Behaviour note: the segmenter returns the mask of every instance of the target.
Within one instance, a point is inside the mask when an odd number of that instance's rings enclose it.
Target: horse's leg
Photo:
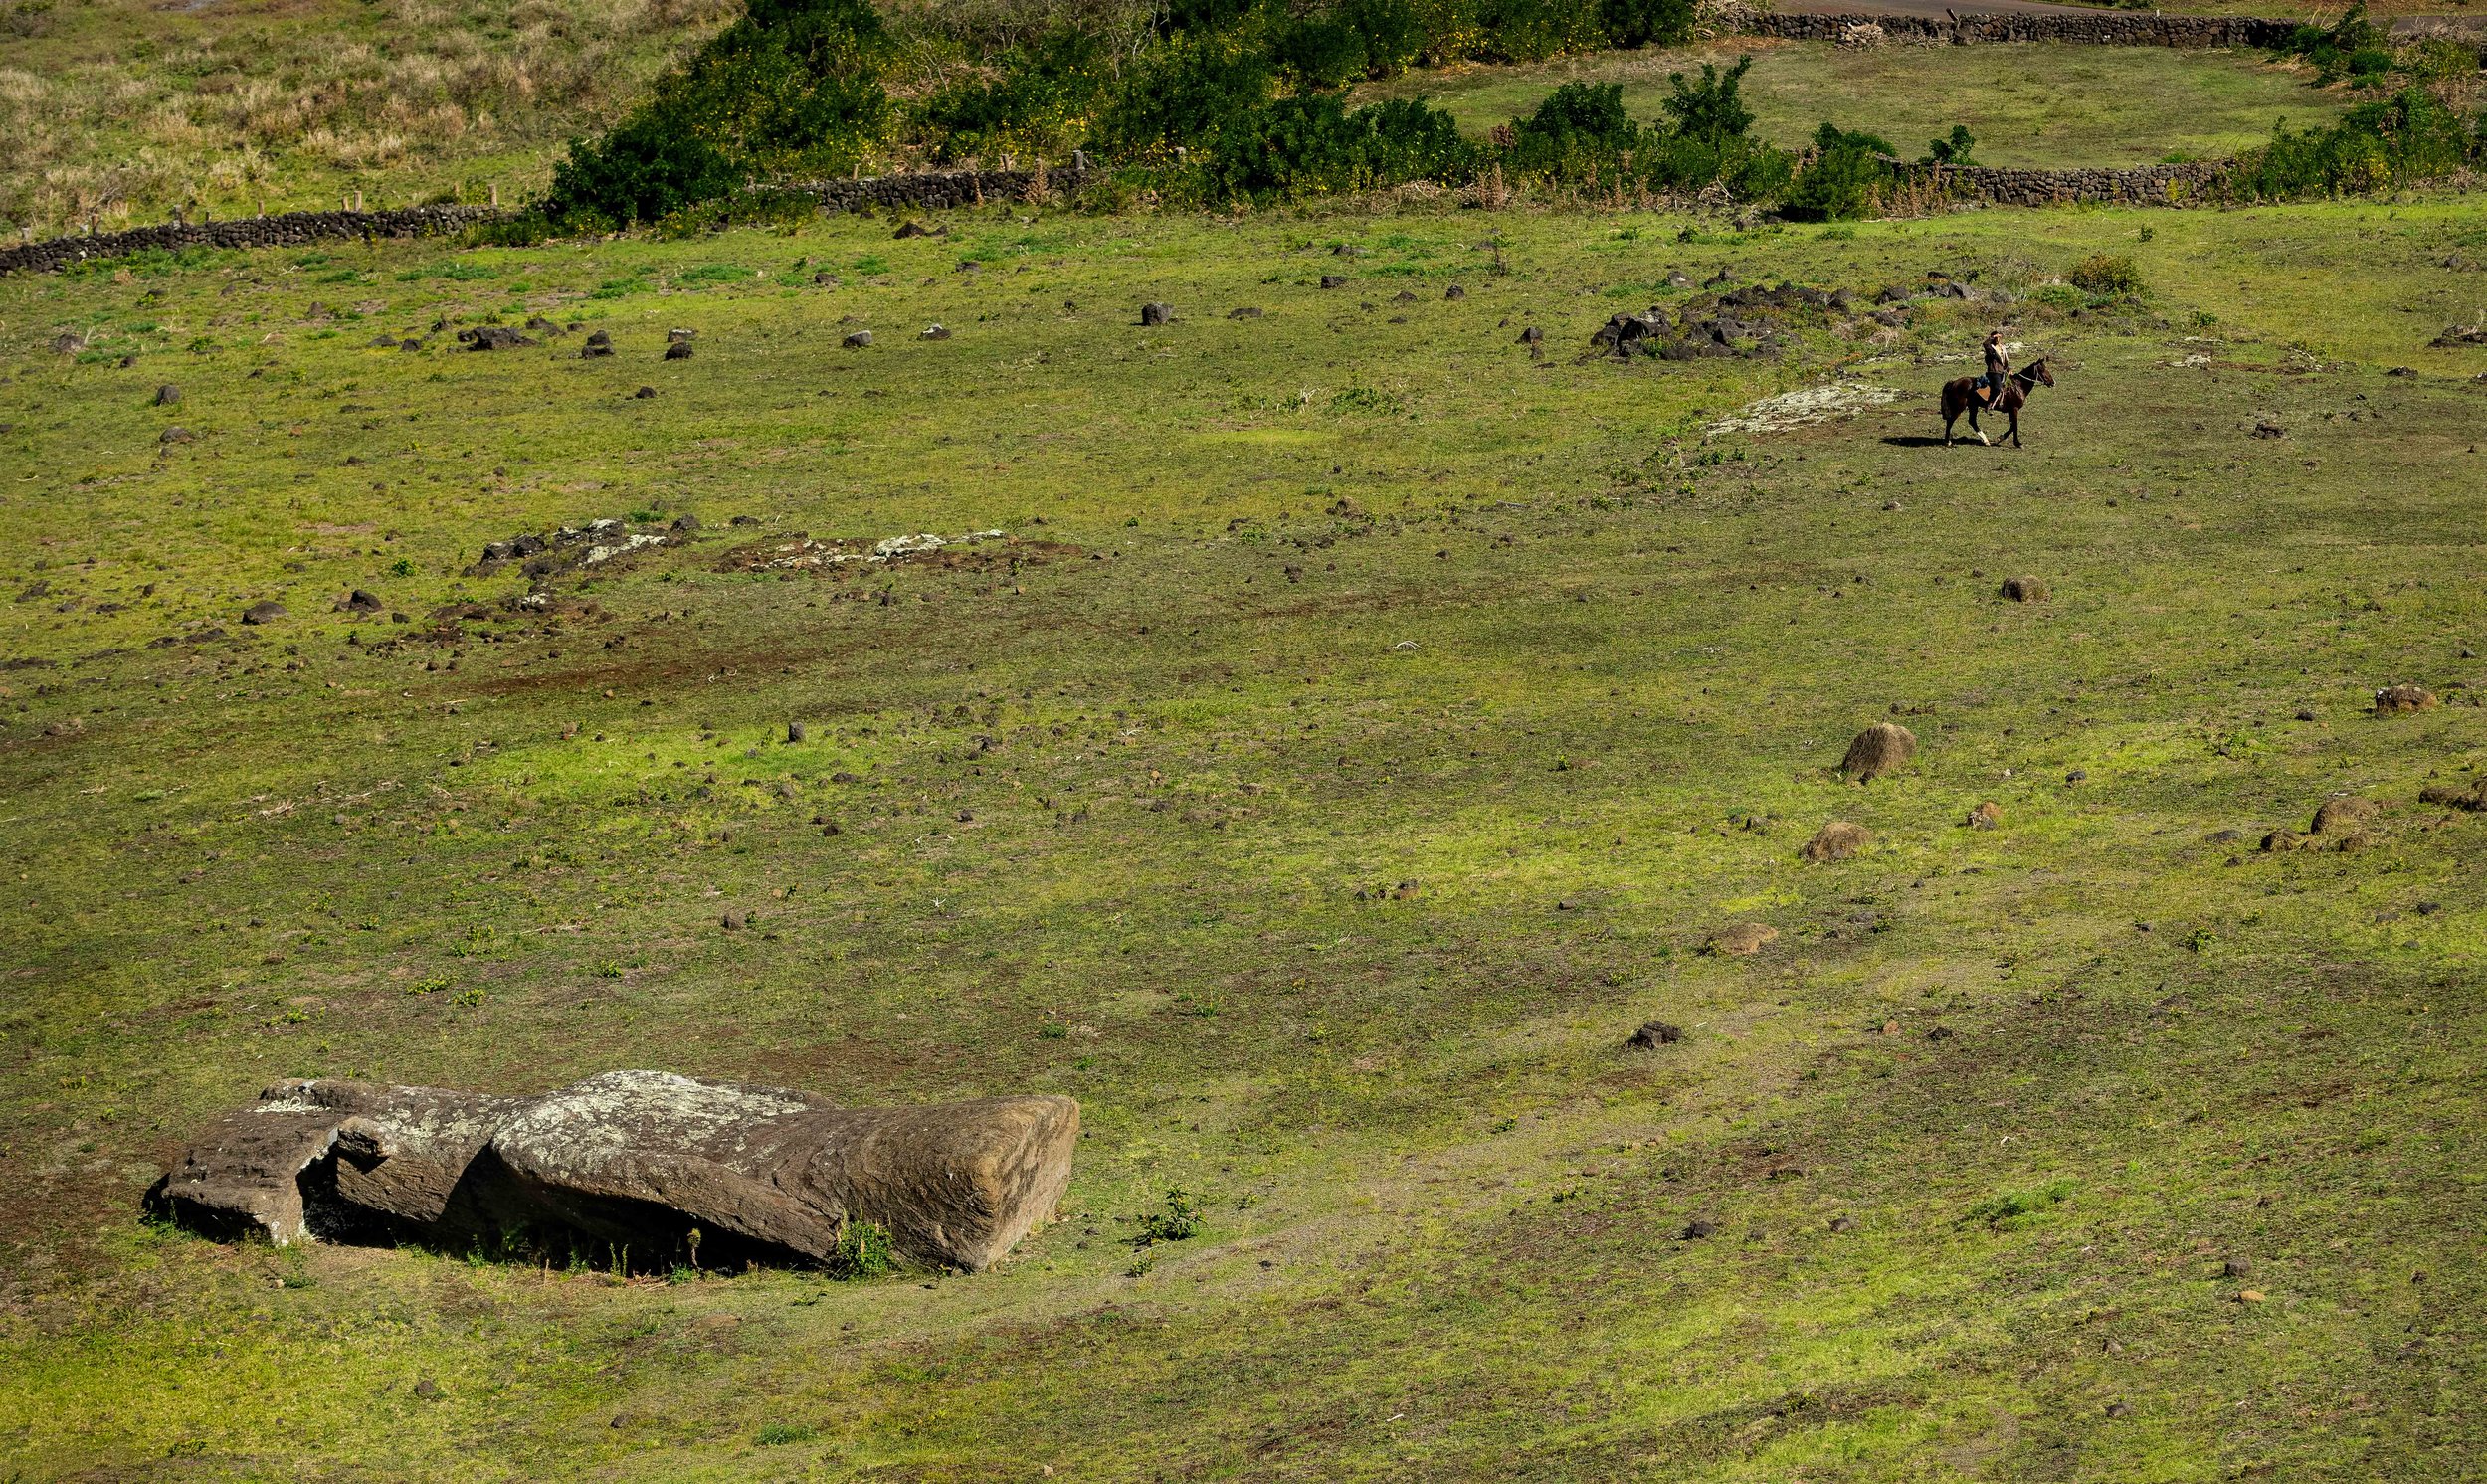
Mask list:
[[[2009,412],[2010,426],[2010,439],[2012,446],[2016,449],[2022,447],[2018,429],[2018,409],[2014,408]]]
[[[1960,413],[1947,403],[1944,409],[1945,416],[1944,427],[1944,445],[1947,449],[1953,446],[1954,439],[1953,430]]]
[[[1991,447],[1991,442],[1980,425],[1979,408],[1974,405],[1967,410],[1971,431],[1977,435],[1983,447]]]

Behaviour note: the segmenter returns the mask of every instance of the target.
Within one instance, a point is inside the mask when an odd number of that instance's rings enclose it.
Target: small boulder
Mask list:
[[[2047,601],[2051,596],[2049,588],[2042,578],[2031,576],[2009,577],[2001,584],[2000,597],[2018,603],[2035,603]]]
[[[159,435],[159,443],[163,445],[188,444],[195,441],[195,435],[188,429],[177,426],[165,428]]]
[[[1463,300],[1466,296],[1466,290],[1460,284],[1450,284],[1445,289],[1443,295],[1444,301],[1456,301]]]
[[[1151,302],[1141,305],[1139,322],[1142,327],[1160,327],[1170,324],[1175,316],[1170,305],[1160,302]]]
[[[919,333],[918,339],[932,341],[942,341],[952,338],[952,330],[939,323],[932,323]]]
[[[2352,795],[2338,795],[2327,799],[2318,808],[2311,823],[2311,833],[2317,835],[2344,835],[2361,830],[2378,812],[2379,806],[2375,801]]]
[[[632,394],[633,400],[642,400],[653,399],[659,395],[657,389],[652,386],[643,385]]]
[[[152,404],[158,407],[170,407],[178,405],[182,399],[182,394],[177,386],[170,384],[164,384],[157,387]]]
[[[1723,956],[1752,956],[1779,937],[1778,931],[1769,925],[1757,923],[1739,923],[1720,929],[1711,936],[1708,946],[1713,953]]]
[[[1840,772],[1861,784],[1896,771],[1907,764],[1916,750],[1917,740],[1908,728],[1889,722],[1880,722],[1868,727],[1853,738],[1840,765]]]
[[[273,600],[264,600],[247,608],[241,616],[241,622],[247,625],[258,626],[271,624],[288,617],[288,610],[282,604]]]
[[[583,343],[580,354],[582,358],[595,358],[611,356],[615,354],[608,331],[600,329],[590,333]]]
[[[1657,1020],[1652,1020],[1639,1026],[1627,1040],[1627,1046],[1637,1050],[1650,1050],[1662,1045],[1679,1043],[1683,1037],[1682,1029],[1673,1023]]]
[[[2396,684],[2377,690],[2373,698],[2373,712],[2378,715],[2429,710],[2439,706],[2438,698],[2423,687],[2412,684]]]
[[[843,347],[853,349],[866,348],[873,344],[873,333],[868,330],[858,330],[847,334],[842,342]]]
[[[1228,317],[1232,320],[1255,320],[1263,317],[1263,311],[1255,306],[1240,306],[1230,312]]]
[[[2002,812],[2000,805],[1991,800],[1982,802],[1970,811],[1964,823],[1973,830],[1990,831],[1996,829],[2000,823]]]
[[[1708,1217],[1697,1217],[1686,1225],[1682,1233],[1682,1240],[1702,1240],[1716,1235],[1721,1228],[1717,1221]]]
[[[365,590],[355,589],[343,600],[336,605],[336,611],[361,616],[375,615],[385,611],[386,605],[374,595]]]
[[[805,722],[797,720],[788,724],[786,741],[790,744],[801,744],[808,740],[808,730]]]
[[[937,235],[933,230],[917,220],[909,219],[894,231],[893,240],[908,240]]]
[[[1871,844],[1871,834],[1862,827],[1846,821],[1832,821],[1822,826],[1801,849],[1801,857],[1808,862],[1821,863],[1845,860],[1854,857]]]
[[[1532,346],[1538,346],[1543,340],[1542,328],[1531,324],[1522,330],[1515,343]]]
[[[1346,286],[1350,280],[1346,276],[1338,275],[1324,275],[1320,277],[1319,285],[1322,289],[1336,289]]]
[[[692,358],[694,352],[692,344],[687,340],[676,340],[670,343],[663,354],[663,359],[667,361],[686,360]]]

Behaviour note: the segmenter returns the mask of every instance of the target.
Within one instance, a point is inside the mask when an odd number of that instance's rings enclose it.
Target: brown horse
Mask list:
[[[2018,414],[2037,385],[2054,386],[2054,381],[2043,356],[2018,372],[2009,373],[2000,397],[1992,404],[1983,403],[1978,391],[1980,377],[1963,377],[1948,382],[1942,387],[1941,404],[1945,427],[1945,447],[1953,446],[1953,424],[1966,412],[1972,432],[1977,434],[1983,446],[1990,442],[1979,426],[1980,411],[2000,411],[2009,416],[2009,440],[2015,449],[2021,446],[2018,428]]]

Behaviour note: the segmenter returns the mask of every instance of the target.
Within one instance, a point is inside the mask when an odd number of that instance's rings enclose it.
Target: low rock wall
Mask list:
[[[167,224],[108,234],[57,238],[0,251],[0,272],[58,272],[88,259],[116,258],[143,251],[207,247],[235,249],[301,246],[314,243],[451,234],[502,215],[489,207],[442,205],[383,211],[298,213],[188,224]],[[1098,172],[1084,163],[1021,170],[930,172],[803,183],[791,188],[816,197],[827,211],[955,209],[1002,201],[1026,201],[1077,191]]]
[[[1878,35],[1884,41],[1952,44],[2051,42],[2081,45],[2192,48],[2273,48],[2281,45],[2300,23],[2292,20],[2217,16],[2183,16],[2119,12],[2089,14],[1992,13],[1937,17],[1880,13],[1819,14],[1744,12],[1731,18],[1732,29],[1740,33],[1794,40],[1837,42]]]
[[[2077,204],[2148,206],[2197,206],[2211,198],[2230,165],[2219,160],[2120,168],[2043,169],[2000,167],[1920,165],[1889,159],[1897,173],[1914,182],[1935,184],[1947,199],[1985,201],[2000,205],[2031,207]]]
[[[176,251],[196,247],[240,249],[300,246],[316,243],[387,237],[402,238],[452,233],[497,215],[490,207],[436,205],[391,210],[316,212],[154,226],[107,234],[64,237],[0,250],[0,272],[60,271],[86,259],[121,257],[148,250]]]

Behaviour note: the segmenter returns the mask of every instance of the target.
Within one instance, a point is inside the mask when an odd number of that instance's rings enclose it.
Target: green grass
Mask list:
[[[889,240],[889,222],[471,253],[407,243],[0,283],[0,1459],[24,1478],[1087,1478],[2442,1480],[2476,1472],[2479,1341],[2481,820],[2414,801],[2479,764],[2477,351],[2424,348],[2477,297],[2475,209],[2460,199],[2214,212],[2010,212],[1733,236],[1682,218],[1530,212],[1099,219],[962,212],[947,239]],[[1062,1091],[1085,1110],[1067,1215],[983,1276],[567,1272],[459,1252],[222,1247],[140,1221],[136,1198],[194,1125],[282,1075],[349,1075],[518,1091],[631,1064],[800,1086],[856,1104]],[[1808,328],[1781,361],[1608,364],[1573,355],[1595,324],[1722,268],[1868,290],[1937,270],[2033,284],[2096,253],[2133,257],[2146,304],[1931,308],[1911,330]],[[700,539],[562,585],[549,611],[497,609],[523,582],[464,573],[487,539],[633,511],[698,514]],[[1997,316],[2057,367],[2018,451],[1929,448],[1932,392]],[[727,559],[750,542],[996,528],[1020,541],[994,560],[782,580]],[[1860,418],[1767,438],[1705,435],[1717,415],[1844,372],[1906,395]],[[2345,789],[2385,801],[2372,849],[2261,856],[2250,842]],[[450,350],[456,322],[539,314],[612,330],[619,356]],[[1912,769],[1860,788],[1833,772],[1849,734],[1896,711],[1923,744]],[[1804,866],[1797,847],[1833,817],[1875,832],[1858,860]],[[2366,695],[2407,679],[2453,704],[2379,720]],[[487,606],[456,645],[412,637],[455,600]],[[1700,951],[1739,920],[1782,935],[1750,959]],[[350,623],[330,605],[359,586],[414,621]],[[1625,1049],[1648,1019],[1685,1027],[1677,1045]],[[2028,572],[2053,600],[2005,604],[1996,583]],[[93,359],[48,348],[82,328],[109,331]]]
[[[1359,97],[1421,96],[1447,110],[1473,135],[1528,112],[1549,93],[1566,82],[1621,83],[1632,117],[1656,118],[1669,74],[1750,54],[1757,60],[1743,90],[1762,137],[1792,147],[1805,143],[1823,120],[1883,135],[1912,157],[1962,122],[1976,135],[1979,163],[2023,166],[2121,165],[2154,162],[2174,153],[2215,159],[2267,140],[2279,118],[2300,129],[2337,117],[2347,100],[2310,85],[2309,77],[2244,54],[2044,44],[1861,49],[1744,40],[1682,51],[1607,53],[1530,66],[1420,73],[1360,91]]]

